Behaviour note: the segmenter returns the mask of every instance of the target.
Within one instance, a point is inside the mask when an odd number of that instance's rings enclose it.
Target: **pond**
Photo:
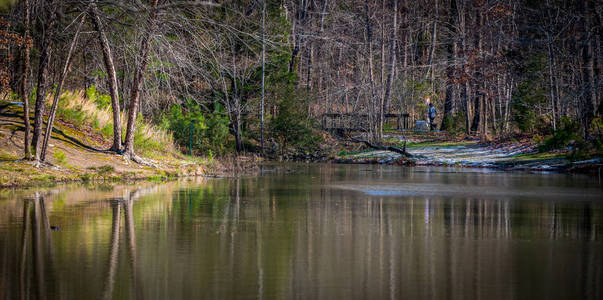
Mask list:
[[[69,299],[149,299],[401,299],[477,299],[545,298],[550,299],[603,299],[603,190],[599,178],[579,175],[518,173],[475,169],[360,165],[291,164],[262,166],[262,175],[224,179],[192,179],[163,183],[138,183],[134,185],[67,185],[54,188],[0,191],[0,299],[64,298]]]

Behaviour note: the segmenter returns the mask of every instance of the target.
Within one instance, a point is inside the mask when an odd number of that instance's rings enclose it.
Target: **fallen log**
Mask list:
[[[373,144],[366,140],[361,140],[353,138],[349,139],[353,142],[359,143],[363,143],[367,146],[371,148],[376,150],[389,151],[400,154],[406,157],[413,157],[413,155],[407,152],[406,149],[406,141],[404,141],[404,147],[401,149],[397,147],[389,146],[377,145]]]

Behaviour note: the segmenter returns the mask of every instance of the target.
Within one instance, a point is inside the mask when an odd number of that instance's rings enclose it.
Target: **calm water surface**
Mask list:
[[[265,299],[513,299],[603,299],[603,191],[599,178],[556,174],[505,173],[477,170],[351,165],[305,165],[265,166],[263,175],[236,179],[203,179],[164,183],[141,183],[130,186],[94,185],[0,192],[0,299],[227,299],[234,298]]]

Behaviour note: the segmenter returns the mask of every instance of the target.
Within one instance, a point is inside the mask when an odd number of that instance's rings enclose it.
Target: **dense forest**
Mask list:
[[[362,125],[368,140],[379,143],[388,128],[386,114],[408,114],[411,122],[427,119],[427,98],[437,107],[437,129],[455,134],[475,135],[484,140],[521,134],[548,138],[552,147],[579,141],[588,147],[601,147],[601,24],[602,6],[600,1],[516,0],[248,0],[240,1],[102,0],[80,1],[4,0],[0,5],[0,96],[22,102],[25,109],[25,156],[43,160],[46,146],[44,119],[51,125],[61,104],[59,91],[68,90],[97,94],[98,105],[110,108],[113,116],[110,132],[113,142],[112,150],[136,159],[134,143],[136,128],[143,122],[151,122],[172,132],[174,139],[183,150],[198,154],[240,152],[272,152],[288,147],[310,151],[322,144],[321,115],[367,116]]]

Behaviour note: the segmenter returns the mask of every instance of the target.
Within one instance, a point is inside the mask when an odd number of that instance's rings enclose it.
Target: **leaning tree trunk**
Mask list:
[[[30,117],[29,113],[30,109],[29,100],[28,82],[30,65],[30,52],[32,44],[30,40],[30,7],[29,0],[22,0],[23,10],[23,24],[25,29],[24,36],[24,43],[21,55],[22,59],[21,78],[21,84],[19,88],[19,95],[24,104],[24,124],[25,128],[24,139],[24,153],[25,159],[31,159],[30,126]]]
[[[42,135],[43,118],[45,110],[46,94],[49,88],[48,81],[48,67],[52,51],[52,42],[54,34],[54,26],[56,19],[57,2],[53,1],[49,1],[45,4],[48,6],[48,20],[44,29],[44,35],[39,63],[37,88],[34,118],[34,126],[33,131],[32,144],[35,150],[35,160],[40,161],[40,144],[39,142]]]
[[[96,31],[98,32],[100,41],[102,48],[105,66],[108,74],[108,80],[111,96],[111,102],[113,114],[113,144],[110,150],[117,152],[121,151],[121,121],[119,97],[118,86],[116,72],[113,60],[113,57],[110,46],[101,22],[98,9],[94,1],[92,4],[92,17]]]
[[[154,0],[153,5],[150,11],[149,20],[150,23],[145,33],[140,46],[141,62],[136,70],[134,79],[132,83],[132,89],[128,105],[128,117],[126,137],[124,151],[124,155],[135,160],[134,145],[134,136],[136,124],[137,110],[138,110],[144,75],[148,61],[150,50],[150,44],[152,36],[157,26],[157,10],[158,0]]]
[[[60,75],[59,82],[55,90],[53,102],[47,123],[46,129],[40,155],[40,161],[45,161],[46,153],[49,141],[51,137],[53,126],[59,99],[64,81],[67,74],[72,54],[80,32],[82,26],[85,20],[86,14],[83,14],[72,41],[65,60],[62,72]]]

